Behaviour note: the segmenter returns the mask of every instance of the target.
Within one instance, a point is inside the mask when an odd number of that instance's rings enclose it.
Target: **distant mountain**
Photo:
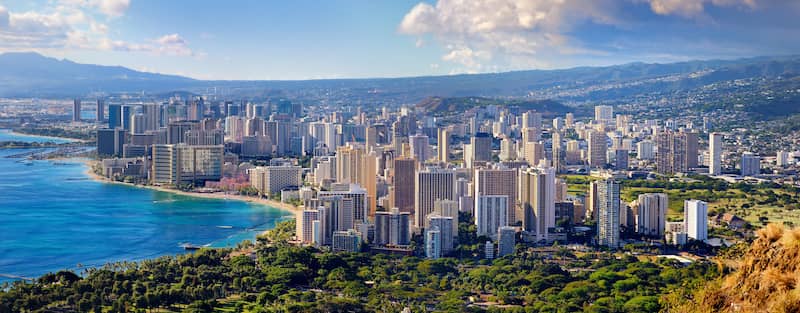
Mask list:
[[[111,93],[144,91],[152,95],[169,94],[176,91],[204,94],[211,90],[218,90],[220,95],[233,95],[237,98],[262,99],[288,96],[307,103],[319,102],[323,96],[328,103],[368,103],[376,105],[415,104],[430,97],[453,98],[477,97],[489,98],[550,99],[566,104],[605,101],[614,101],[633,96],[694,90],[716,83],[755,78],[763,79],[800,77],[800,56],[772,57],[761,57],[733,60],[692,61],[667,64],[634,63],[602,67],[581,67],[557,70],[533,70],[495,73],[396,78],[339,79],[294,81],[207,81],[178,76],[139,72],[122,67],[81,64],[66,60],[59,60],[34,53],[5,53],[0,56],[0,97],[63,97],[82,96],[94,91]]]
[[[118,66],[105,66],[76,63],[68,60],[61,60],[43,56],[37,53],[27,52],[25,53],[8,53],[0,54],[0,96],[11,97],[23,97],[34,96],[41,97],[83,95],[93,91],[120,92],[127,91],[165,91],[176,89],[193,87],[195,80],[185,77],[141,72]]]

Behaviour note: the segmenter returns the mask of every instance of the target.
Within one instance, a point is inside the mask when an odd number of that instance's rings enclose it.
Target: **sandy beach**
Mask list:
[[[295,217],[296,221],[302,214],[302,208],[293,205],[259,197],[228,194],[224,192],[205,193],[193,192],[188,192],[164,187],[144,185],[140,185],[122,182],[114,181],[105,178],[94,173],[92,169],[93,165],[98,161],[86,160],[84,162],[87,168],[85,172],[87,176],[94,180],[105,183],[120,184],[139,188],[143,188],[191,197],[227,200],[234,200],[255,203],[280,209],[291,212]]]
[[[87,142],[87,140],[73,138],[48,136],[40,135],[29,134],[16,132],[10,129],[8,131],[10,134],[14,134],[20,136],[33,137],[38,138],[49,139],[64,140],[68,140],[74,142]]]

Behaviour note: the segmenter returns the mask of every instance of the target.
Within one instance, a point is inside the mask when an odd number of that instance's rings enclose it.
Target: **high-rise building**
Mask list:
[[[530,166],[537,166],[541,160],[546,159],[545,153],[544,146],[541,142],[525,142],[523,148],[525,162],[526,160]]]
[[[167,129],[168,144],[175,144],[184,143],[186,138],[185,134],[189,131],[194,129],[198,127],[198,121],[178,121],[169,123]]]
[[[622,149],[616,149],[615,152],[614,170],[627,170],[629,161],[628,159],[629,155],[628,154],[628,150]]]
[[[419,228],[423,228],[428,215],[434,210],[434,205],[436,200],[456,200],[455,187],[456,183],[455,176],[455,171],[433,167],[429,167],[416,173],[415,190],[415,227]]]
[[[564,156],[562,145],[561,134],[557,131],[552,133],[552,143],[551,147],[552,153],[552,165],[557,173],[563,172],[565,163]]]
[[[646,193],[638,196],[637,202],[638,206],[636,217],[636,232],[641,235],[657,238],[663,238],[664,234],[666,219],[666,215],[668,207],[668,196],[663,193]]]
[[[472,161],[492,161],[492,135],[488,133],[479,132],[474,135],[471,139],[471,144],[473,155]]]
[[[398,208],[401,212],[414,213],[415,201],[415,186],[417,162],[413,159],[407,159],[399,158],[393,160],[392,177],[392,183],[393,187],[392,192],[393,206]]]
[[[587,141],[588,145],[588,162],[590,167],[596,168],[600,168],[604,167],[607,163],[607,136],[604,132],[598,131],[593,130],[588,133]]]
[[[314,234],[313,227],[314,221],[320,221],[319,210],[313,209],[305,209],[302,213],[302,219],[297,225],[297,234],[298,240],[304,243],[310,243],[314,242]]]
[[[579,142],[576,140],[569,140],[566,144],[565,163],[568,165],[577,165],[582,164],[581,153]]]
[[[567,113],[565,116],[565,126],[568,128],[573,128],[574,122],[574,114],[572,113]]]
[[[613,180],[598,181],[597,187],[598,201],[598,210],[597,214],[598,218],[597,229],[598,236],[597,240],[599,245],[614,248],[618,248],[620,244],[620,187],[619,183]]]
[[[114,129],[118,127],[122,128],[121,116],[122,118],[122,106],[118,104],[108,104],[108,129]]]
[[[412,156],[420,162],[425,162],[430,158],[429,147],[428,143],[429,139],[428,136],[421,134],[416,134],[409,137],[410,148]]]
[[[183,144],[169,144],[163,145],[159,144],[152,147],[152,173],[151,178],[154,183],[164,183],[176,185],[185,184],[194,184],[203,182],[209,180],[219,180],[222,174],[222,170],[224,149],[223,145],[211,146],[191,146]]]
[[[450,135],[449,131],[445,128],[439,128],[438,130],[437,147],[438,161],[442,163],[448,163],[450,160]]]
[[[595,119],[598,123],[602,123],[607,125],[613,123],[614,119],[613,107],[608,105],[599,105],[595,107]]]
[[[516,141],[511,138],[506,137],[501,140],[500,146],[500,150],[499,159],[502,161],[512,161],[517,159],[517,152]]]
[[[100,156],[114,156],[119,157],[123,155],[123,149],[126,142],[126,132],[121,129],[97,129],[97,154]]]
[[[80,122],[81,120],[81,100],[76,98],[73,102],[72,113],[72,121],[75,122]]]
[[[458,235],[459,207],[459,201],[448,200],[444,200],[436,200],[434,203],[434,209],[433,213],[437,214],[444,217],[448,217],[452,218],[452,234],[455,239]]]
[[[302,167],[298,166],[260,166],[248,170],[251,186],[257,189],[260,195],[269,196],[280,193],[283,189],[291,188],[296,189],[302,186]]]
[[[515,249],[516,241],[516,228],[509,226],[503,226],[497,229],[498,235],[498,251],[497,256],[500,257],[507,255],[513,254]]]
[[[432,259],[438,259],[442,256],[441,252],[442,250],[441,246],[442,242],[442,238],[441,231],[437,228],[431,228],[425,231],[425,253],[427,258]]]
[[[96,102],[96,119],[94,119],[98,122],[100,122],[104,121],[105,115],[105,101],[102,99],[97,99]]]
[[[542,115],[540,112],[532,111],[527,111],[522,114],[522,128],[534,128],[541,129],[542,125]]]
[[[495,168],[484,168],[476,169],[474,175],[474,194],[476,202],[474,207],[478,208],[478,196],[495,196],[502,195],[507,196],[507,205],[508,209],[506,215],[508,220],[506,225],[515,223],[519,218],[521,221],[521,216],[518,217],[516,213],[516,203],[518,196],[518,170],[511,168],[497,167]]]
[[[446,216],[442,216],[436,213],[432,214],[427,217],[427,222],[429,226],[427,229],[432,229],[440,231],[440,255],[444,256],[450,253],[454,248],[454,239],[456,236],[452,233],[454,221],[452,217]]]
[[[224,145],[224,134],[222,130],[193,129],[185,132],[184,135],[184,142],[188,145]]]
[[[406,212],[402,212],[397,208],[393,208],[388,212],[383,211],[375,213],[375,237],[374,244],[379,245],[408,245],[410,242],[410,213]]]
[[[761,160],[759,156],[750,152],[743,152],[741,159],[741,176],[754,176],[760,174],[760,162]]]
[[[363,162],[363,157],[366,153],[365,149],[361,146],[347,144],[349,145],[338,147],[336,150],[336,159],[337,163],[336,168],[337,172],[336,179],[338,183],[355,183],[362,184],[362,174],[365,170]]]
[[[697,240],[707,240],[707,225],[708,221],[707,216],[707,203],[699,200],[685,200],[684,205],[684,218],[685,228],[688,237]]]
[[[333,251],[354,252],[359,252],[360,250],[362,234],[353,229],[349,229],[345,231],[334,231],[333,233],[332,244],[331,248]]]
[[[537,241],[547,241],[549,238],[549,229],[555,226],[555,173],[553,167],[540,167],[536,168],[529,168],[520,170],[519,177],[519,189],[518,196],[522,214],[523,229],[535,235]]]
[[[367,221],[368,207],[368,203],[367,190],[357,184],[337,183],[331,185],[331,189],[327,191],[322,191],[318,192],[318,197],[335,196],[340,196],[346,199],[352,199],[352,207],[353,205],[352,213],[354,224],[363,223]],[[343,231],[347,229],[339,229]]]
[[[677,132],[671,130],[667,130],[659,133],[656,137],[656,169],[658,173],[669,175],[677,173],[684,173],[688,172],[690,168],[697,166],[698,150],[697,137],[696,133],[683,131]]]
[[[509,212],[509,197],[505,195],[477,195],[476,200],[475,213],[474,213],[478,236],[489,236],[492,240],[496,240],[497,231],[499,227],[509,225],[508,210]]]
[[[789,165],[789,153],[786,151],[781,150],[776,152],[776,165],[780,167],[786,166]]]
[[[651,160],[655,158],[655,146],[653,142],[649,140],[644,140],[636,143],[637,151],[637,159],[642,160]]]

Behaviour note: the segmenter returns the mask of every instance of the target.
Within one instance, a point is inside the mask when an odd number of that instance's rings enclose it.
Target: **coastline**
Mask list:
[[[293,205],[264,198],[239,195],[227,194],[223,192],[207,193],[189,192],[157,186],[141,185],[110,180],[93,172],[93,166],[98,161],[90,160],[84,160],[83,162],[86,168],[85,174],[92,180],[104,183],[117,184],[169,193],[190,197],[224,200],[232,200],[258,204],[267,206],[290,212],[294,215],[296,222],[302,216],[302,208]]]
[[[12,129],[7,129],[9,134],[11,134],[19,136],[30,137],[47,139],[68,140],[71,142],[79,142],[84,143],[89,141],[86,140],[73,138],[63,137],[59,137],[40,135],[30,134],[17,132]]]

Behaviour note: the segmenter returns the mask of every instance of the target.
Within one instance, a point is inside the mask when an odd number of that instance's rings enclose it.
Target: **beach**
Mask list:
[[[126,185],[132,187],[143,188],[191,197],[227,200],[234,200],[259,204],[272,207],[291,212],[295,217],[296,221],[302,214],[302,208],[289,204],[264,198],[240,195],[234,195],[223,192],[206,193],[194,192],[188,192],[159,186],[143,185],[115,181],[108,179],[93,172],[92,167],[98,161],[86,160],[84,163],[86,167],[86,175],[94,180],[106,183]]]
[[[87,142],[87,140],[73,138],[49,136],[30,134],[16,132],[10,129],[6,132],[12,135],[24,137],[37,138],[48,140],[64,141],[69,142]]]

